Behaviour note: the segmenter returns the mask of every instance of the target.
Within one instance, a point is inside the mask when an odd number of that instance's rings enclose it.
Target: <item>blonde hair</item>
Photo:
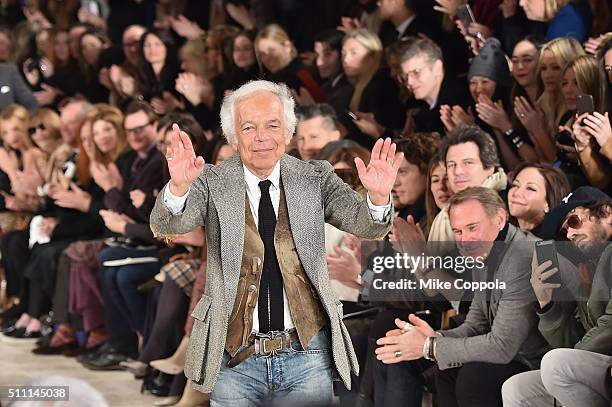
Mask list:
[[[49,108],[40,108],[35,110],[29,115],[28,126],[30,127],[34,127],[40,124],[43,124],[51,137],[56,140],[61,140],[61,125],[60,116],[53,110]]]
[[[188,56],[198,61],[198,72],[194,72],[204,78],[211,79],[215,76],[216,72],[206,63],[206,59],[201,57],[205,54],[206,44],[205,38],[201,37],[192,40],[188,40],[179,50],[179,56],[181,60],[186,56]]]
[[[2,122],[7,121],[15,120],[22,129],[24,137],[23,138],[23,144],[26,149],[32,147],[32,143],[27,135],[27,127],[29,119],[29,114],[26,108],[20,105],[16,104],[10,104],[3,109],[0,113],[0,132],[2,128]]]
[[[285,30],[281,26],[277,24],[268,25],[258,32],[254,42],[255,50],[256,57],[261,71],[262,67],[263,69],[258,49],[258,44],[261,39],[268,39],[273,40],[283,45],[287,42],[291,43],[291,55],[292,59],[297,57],[298,53],[289,36]]]
[[[569,62],[564,70],[564,74],[569,69],[573,69],[578,87],[584,94],[592,95],[594,104],[595,111],[601,112],[605,112],[606,96],[606,80],[601,70],[597,59],[589,55],[582,55]]]
[[[541,78],[541,66],[543,57],[546,51],[550,51],[561,68],[561,72],[565,72],[565,66],[577,57],[586,53],[579,42],[572,37],[563,37],[554,39],[543,45],[540,51],[537,68],[537,74],[538,86],[541,96],[537,103],[541,108],[545,115],[547,120],[547,126],[552,135],[557,133],[556,129],[561,117],[566,113],[567,109],[560,93],[560,85],[554,93],[544,90],[543,82]]]
[[[354,91],[349,106],[352,111],[358,111],[362,96],[365,89],[380,67],[383,51],[382,43],[377,35],[373,32],[364,28],[360,28],[352,31],[345,35],[343,42],[343,45],[349,39],[354,39],[359,42],[362,46],[368,50],[368,55],[367,57],[370,62],[370,64],[365,71],[357,80],[354,87]]]
[[[544,0],[544,20],[549,21],[553,19],[561,8],[570,3],[570,0]]]

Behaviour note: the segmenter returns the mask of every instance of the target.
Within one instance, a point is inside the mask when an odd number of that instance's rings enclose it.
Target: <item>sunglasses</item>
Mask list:
[[[583,226],[583,222],[579,215],[575,214],[571,214],[566,220],[563,224],[560,231],[561,231],[562,236],[567,236],[568,228],[576,229],[576,230],[581,228]]]
[[[38,130],[42,130],[42,131],[46,130],[46,126],[45,125],[41,123],[36,126],[28,128],[28,132],[29,136],[32,136]]]

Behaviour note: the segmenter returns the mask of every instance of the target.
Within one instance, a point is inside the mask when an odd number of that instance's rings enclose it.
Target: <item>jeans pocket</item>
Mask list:
[[[330,352],[331,345],[329,340],[329,336],[324,327],[322,329],[315,334],[311,339],[309,343],[306,345],[306,349],[303,349],[299,340],[293,341],[290,348],[289,352],[297,354],[326,354]]]

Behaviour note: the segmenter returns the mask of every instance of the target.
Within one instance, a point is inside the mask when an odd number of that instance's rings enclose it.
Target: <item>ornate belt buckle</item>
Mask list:
[[[289,334],[285,331],[271,331],[263,337],[259,339],[258,353],[264,356],[275,355],[282,351],[288,347],[290,342],[289,338],[290,338]]]

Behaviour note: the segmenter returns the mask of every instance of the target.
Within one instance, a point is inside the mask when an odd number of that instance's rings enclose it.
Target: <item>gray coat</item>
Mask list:
[[[7,63],[0,63],[0,110],[10,104],[15,103],[20,104],[30,111],[38,107],[38,104],[31,91],[15,65]]]
[[[185,364],[185,373],[199,391],[208,393],[212,391],[217,379],[223,355],[229,318],[235,299],[240,270],[244,239],[246,186],[242,163],[239,156],[235,156],[218,166],[207,165],[200,177],[193,183],[182,214],[173,216],[163,202],[164,190],[159,195],[151,215],[151,226],[155,234],[163,235],[185,233],[203,224],[207,235],[207,276],[204,294],[192,313],[194,324]],[[365,199],[340,180],[329,163],[321,161],[304,161],[285,155],[280,162],[280,172],[286,198],[290,224],[298,254],[305,270],[318,294],[330,321],[333,358],[337,370],[345,385],[350,389],[350,370],[358,375],[358,366],[349,334],[342,321],[342,304],[337,298],[330,285],[325,255],[324,224],[329,223],[344,231],[366,238],[380,238],[390,231],[391,219],[382,224],[373,220]]]
[[[444,336],[436,340],[436,359],[440,369],[454,368],[470,362],[485,362],[497,364],[507,364],[514,360],[521,362],[532,368],[539,366],[539,362],[544,353],[550,348],[538,330],[538,319],[534,306],[536,299],[530,282],[532,258],[536,237],[509,224],[509,228],[505,241],[507,248],[494,274],[494,278],[506,283],[506,290],[492,289],[488,305],[485,291],[477,291],[474,296],[465,323],[454,329],[441,332]]]

